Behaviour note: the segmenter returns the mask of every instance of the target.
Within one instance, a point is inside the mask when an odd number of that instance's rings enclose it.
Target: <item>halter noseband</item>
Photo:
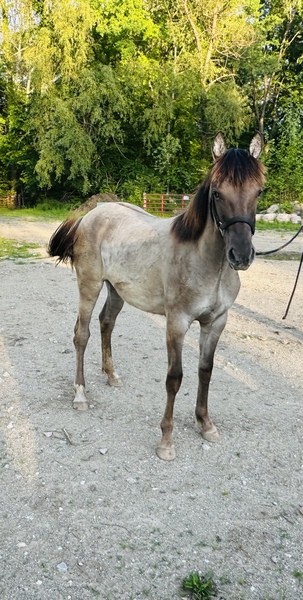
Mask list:
[[[230,218],[223,222],[219,218],[216,208],[214,196],[214,192],[212,192],[210,196],[210,201],[209,203],[210,207],[210,211],[211,217],[218,229],[223,238],[223,233],[227,228],[235,223],[242,222],[247,224],[250,226],[253,236],[255,232],[255,220],[253,220],[248,217],[243,217],[239,216]]]

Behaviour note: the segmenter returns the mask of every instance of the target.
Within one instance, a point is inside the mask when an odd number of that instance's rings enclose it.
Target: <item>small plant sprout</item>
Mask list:
[[[301,579],[303,578],[303,572],[299,570],[295,570],[293,573],[294,577],[300,580]]]
[[[182,590],[190,592],[190,597],[194,600],[209,600],[213,597],[216,596],[217,590],[216,586],[213,580],[213,573],[210,571],[204,575],[200,575],[199,572],[191,572],[183,581],[182,586]]]

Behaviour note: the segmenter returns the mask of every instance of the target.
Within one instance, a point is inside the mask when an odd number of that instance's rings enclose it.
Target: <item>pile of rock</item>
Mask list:
[[[277,204],[274,204],[267,209],[263,212],[256,215],[256,220],[259,221],[274,222],[272,221],[285,222],[289,222],[297,224],[302,224],[303,208],[300,204],[292,213],[288,214],[289,213],[279,212],[281,207]]]

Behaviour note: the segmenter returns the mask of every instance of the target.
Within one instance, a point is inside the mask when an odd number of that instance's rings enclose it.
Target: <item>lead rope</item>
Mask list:
[[[283,320],[286,319],[291,303],[295,292],[299,277],[300,272],[301,270],[303,259],[303,252],[302,252],[300,261],[299,265],[295,282],[288,304],[284,315],[282,318]]]
[[[298,269],[294,285],[284,316],[283,315],[282,320],[285,320],[288,314],[289,309],[296,289],[301,269],[303,261],[303,250],[302,252]],[[278,248],[276,249],[264,252],[256,252],[256,255],[260,256],[263,255],[263,256],[268,255],[275,253],[289,245],[300,233],[303,229],[303,225],[301,225],[301,226],[294,236],[287,242]]]

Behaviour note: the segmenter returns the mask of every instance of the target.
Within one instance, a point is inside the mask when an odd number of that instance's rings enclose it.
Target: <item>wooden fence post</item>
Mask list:
[[[161,199],[161,212],[163,215],[164,211],[164,198],[165,198],[164,194],[162,194]]]

